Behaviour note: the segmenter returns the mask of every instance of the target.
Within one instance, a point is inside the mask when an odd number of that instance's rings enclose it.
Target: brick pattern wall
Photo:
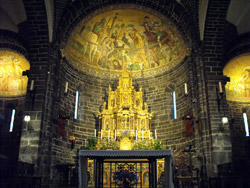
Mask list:
[[[223,65],[223,59],[224,55],[223,48],[223,33],[226,22],[225,22],[227,11],[229,5],[229,1],[224,0],[220,1],[216,0],[209,1],[206,21],[205,28],[203,48],[203,55],[205,72],[206,86],[206,93],[208,105],[207,110],[209,125],[210,134],[212,143],[212,149],[211,147],[213,153],[209,162],[210,167],[208,169],[208,173],[210,177],[217,175],[217,169],[216,165],[231,162],[231,146],[229,126],[224,126],[222,130],[221,117],[222,119],[223,114],[227,112],[226,106],[220,111],[218,111],[217,103],[217,99],[216,88],[218,88],[218,82],[221,81],[225,83],[222,71]],[[223,102],[226,103],[224,96]]]
[[[25,126],[23,126],[19,158],[21,161],[35,164],[35,169],[36,175],[44,176],[44,174],[48,174],[49,167],[45,173],[42,164],[46,164],[46,160],[43,160],[43,156],[48,154],[49,147],[47,147],[45,139],[46,139],[46,133],[50,130],[46,130],[46,125],[49,120],[44,120],[45,107],[48,105],[46,97],[47,82],[48,72],[48,52],[49,48],[48,29],[47,21],[46,12],[44,1],[33,1],[23,0],[27,17],[27,21],[24,22],[19,25],[19,37],[22,41],[22,43],[25,47],[29,53],[28,59],[30,63],[31,67],[28,73],[29,80],[28,85],[28,89],[30,86],[31,80],[34,80],[34,92],[27,91],[26,103],[25,112],[31,116],[31,120],[29,124],[30,129]]]
[[[245,160],[249,159],[250,154],[249,149],[249,140],[246,136],[244,123],[243,116],[243,109],[248,109],[250,109],[250,104],[246,102],[245,103],[241,102],[228,101],[228,105],[229,105],[233,120],[230,125],[231,131],[232,144],[233,156],[234,162],[247,161]],[[250,117],[249,110],[248,110],[247,115],[248,113],[248,124],[250,120]]]

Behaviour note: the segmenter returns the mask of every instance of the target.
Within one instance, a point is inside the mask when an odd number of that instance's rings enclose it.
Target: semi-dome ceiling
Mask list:
[[[225,87],[226,89],[226,95],[228,100],[236,101],[240,101],[245,102],[243,101],[249,102],[250,96],[250,54],[244,54],[233,59],[226,65],[223,71],[223,74],[229,77],[230,77],[230,82],[227,83]]]
[[[125,60],[127,69],[134,78],[144,76],[144,77],[153,76],[163,72],[169,70],[182,62],[189,52],[189,51],[181,35],[175,26],[168,20],[162,16],[159,17],[154,13],[145,12],[141,10],[132,9],[126,8],[128,9],[121,9],[109,10],[102,12],[98,11],[84,19],[74,28],[62,52],[68,62],[78,69],[86,73],[98,76],[115,78],[119,77],[122,71],[123,63]]]
[[[26,58],[22,55],[16,52],[8,50],[5,50],[1,49],[0,52],[0,96],[11,96],[9,97],[16,96],[25,95],[26,93],[27,87],[28,77],[22,75],[23,71],[29,70],[30,69],[30,65]]]

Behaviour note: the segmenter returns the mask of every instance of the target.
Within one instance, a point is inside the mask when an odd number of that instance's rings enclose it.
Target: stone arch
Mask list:
[[[103,2],[95,2],[88,0],[90,1],[75,1],[69,4],[61,21],[58,28],[59,28],[57,37],[56,41],[58,41],[60,48],[63,48],[67,39],[72,31],[79,22],[85,17],[89,16],[90,13],[95,11],[99,9],[99,7],[103,7],[102,10],[108,7],[119,8],[124,8],[124,6],[130,5],[133,9],[144,10],[142,9],[148,10],[152,9],[160,13],[165,16],[173,22],[182,34],[185,40],[189,45],[195,41],[199,41],[194,38],[195,34],[194,27],[192,27],[193,23],[189,17],[191,17],[190,13],[185,10],[180,4],[173,0],[166,2],[160,4],[158,1],[154,2],[147,0],[145,2],[141,1],[135,2],[131,0],[127,0],[126,4],[122,1],[118,1],[114,2],[110,0]]]

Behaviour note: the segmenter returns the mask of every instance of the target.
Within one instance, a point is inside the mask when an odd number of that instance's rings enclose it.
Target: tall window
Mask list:
[[[245,128],[246,136],[249,136],[249,129],[247,116],[246,112],[243,112],[243,116]]]
[[[172,94],[173,96],[173,107],[174,115],[174,119],[177,119],[177,115],[176,104],[176,97],[175,92],[174,90]]]
[[[10,124],[9,131],[10,132],[14,131],[13,130],[14,125],[15,113],[15,109],[13,109],[12,112]]]
[[[77,89],[75,99],[75,108],[74,119],[77,119],[78,117],[78,110],[79,96],[79,92]]]

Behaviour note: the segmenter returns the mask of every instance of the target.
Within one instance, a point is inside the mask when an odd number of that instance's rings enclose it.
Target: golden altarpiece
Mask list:
[[[143,92],[141,87],[137,92],[133,85],[132,79],[127,71],[125,67],[126,63],[124,63],[123,73],[119,79],[119,83],[117,88],[114,92],[109,85],[108,103],[104,102],[102,110],[98,115],[99,119],[99,126],[98,135],[97,146],[103,141],[108,142],[112,140],[119,143],[119,150],[132,150],[135,143],[142,142],[154,142],[155,138],[157,138],[156,131],[152,131],[151,123],[153,115],[154,114],[149,112],[147,103],[143,101]],[[139,165],[136,170],[140,171],[140,175],[138,175],[138,182],[140,185],[140,187],[149,187],[149,168],[148,164],[146,160],[136,160]],[[115,187],[112,181],[112,171],[114,172],[116,170],[114,166],[112,166],[110,161],[105,161],[103,169],[103,187]],[[161,174],[164,170],[164,160],[158,159],[157,162],[157,179],[159,179]],[[93,162],[91,159],[89,162],[90,179],[89,186],[94,185],[93,179]],[[131,163],[125,160],[120,160],[126,164],[128,168]],[[116,161],[119,167],[119,161]]]
[[[143,95],[142,88],[138,91],[136,91],[132,84],[133,84],[128,72],[127,73],[126,68],[119,80],[119,84],[116,90],[112,91],[111,87],[109,85],[108,105],[104,101],[103,107],[103,111],[99,113],[99,119],[100,129],[98,132],[98,140],[105,138],[112,138],[120,140],[120,150],[132,150],[132,142],[137,140],[146,139],[148,140],[153,139],[153,135],[151,131],[151,122],[153,113],[149,113],[147,103],[143,102]],[[124,134],[125,130],[129,135],[130,139],[127,137],[120,139]]]

